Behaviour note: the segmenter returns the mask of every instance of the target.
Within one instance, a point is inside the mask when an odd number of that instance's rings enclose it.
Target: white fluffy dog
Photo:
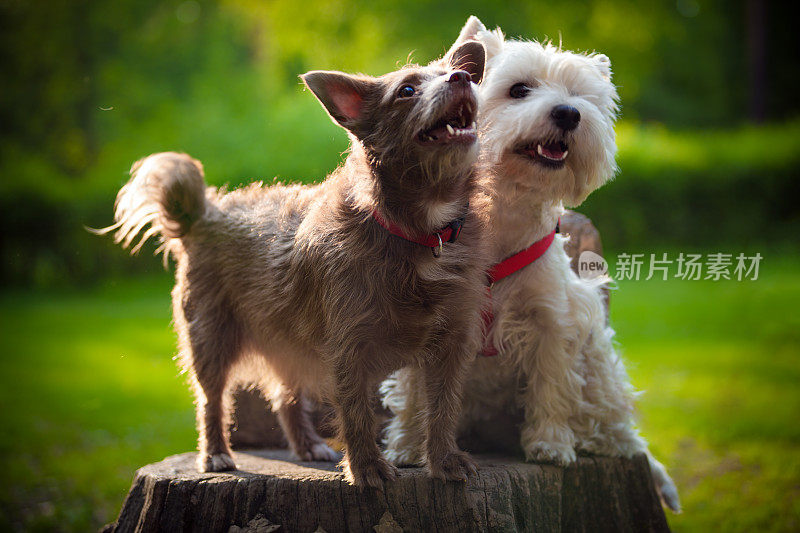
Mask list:
[[[661,464],[651,456],[633,421],[634,392],[613,341],[614,331],[608,327],[600,287],[604,280],[584,281],[572,272],[564,247],[565,237],[557,235],[545,253],[535,261],[491,287],[492,320],[487,332],[487,342],[498,351],[495,357],[478,356],[464,389],[464,406],[459,435],[498,443],[511,437],[520,444],[527,460],[568,464],[575,461],[577,452],[629,457],[639,452],[647,453],[658,492],[666,505],[677,512],[680,506],[676,487]],[[471,16],[455,45],[474,38],[482,42],[488,51],[486,73],[480,88],[479,122],[481,146],[480,170],[484,179],[484,210],[490,228],[495,261],[500,261],[551,235],[566,205],[576,206],[615,174],[615,124],[618,97],[611,79],[610,60],[602,54],[578,55],[547,43],[505,40],[501,30],[487,31],[477,18]],[[395,415],[386,430],[387,457],[398,464],[418,464],[423,436],[415,373],[404,369],[382,385],[384,403]]]

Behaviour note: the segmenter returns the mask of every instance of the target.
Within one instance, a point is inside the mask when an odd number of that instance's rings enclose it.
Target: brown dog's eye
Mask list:
[[[398,96],[402,98],[405,98],[413,96],[416,92],[413,86],[409,85],[403,85],[398,92]]]
[[[524,83],[517,83],[512,86],[509,91],[509,97],[517,99],[524,98],[530,92],[530,88]]]

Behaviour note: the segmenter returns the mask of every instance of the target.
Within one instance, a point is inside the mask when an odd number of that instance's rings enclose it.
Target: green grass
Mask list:
[[[670,517],[670,526],[677,531],[796,531],[800,526],[800,427],[797,422],[800,411],[800,314],[796,313],[800,290],[800,262],[766,254],[758,281],[625,281],[611,297],[612,318],[634,384],[644,392],[639,403],[641,427],[655,454],[666,464],[679,487],[685,513]]]
[[[87,531],[114,519],[136,468],[175,452],[195,447],[192,398],[171,357],[175,340],[170,328],[169,283],[166,274],[162,280],[111,285],[89,294],[5,294],[0,300],[0,335],[6,345],[0,363],[0,401],[3,431],[0,435],[0,468],[3,478],[0,487],[0,531],[12,526],[23,529],[49,531],[55,529]]]
[[[747,282],[625,281],[612,296],[612,316],[634,385],[645,391],[639,402],[641,426],[656,455],[666,463],[679,486],[685,510],[682,515],[668,517],[675,531],[791,531],[800,528],[800,386],[800,317],[795,309],[800,296],[800,258],[765,254],[760,280]],[[191,396],[172,359],[175,341],[169,325],[169,276],[164,274],[157,279],[111,283],[86,293],[6,293],[0,297],[0,333],[5,348],[0,359],[0,453],[0,529],[85,531],[115,519],[136,467],[194,447],[195,435]]]

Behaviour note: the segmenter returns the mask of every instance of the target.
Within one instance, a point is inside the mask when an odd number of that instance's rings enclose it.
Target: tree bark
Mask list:
[[[376,531],[380,533],[411,531],[469,532],[474,531],[668,531],[666,519],[653,485],[646,456],[640,455],[631,459],[583,457],[574,465],[565,468],[498,457],[479,456],[480,471],[466,483],[431,480],[421,468],[403,468],[397,481],[386,483],[383,490],[367,489],[362,491],[346,483],[341,472],[331,463],[296,462],[283,450],[263,450],[234,453],[240,470],[222,473],[197,473],[194,452],[176,455],[138,470],[117,522],[106,526],[104,532],[160,531],[287,532],[313,532]]]

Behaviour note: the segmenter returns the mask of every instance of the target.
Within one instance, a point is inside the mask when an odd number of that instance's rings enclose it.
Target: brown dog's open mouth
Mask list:
[[[516,149],[515,152],[531,159],[538,163],[551,168],[559,168],[563,167],[569,152],[567,143],[561,141],[534,141]]]
[[[455,143],[464,144],[473,144],[477,139],[477,131],[475,119],[475,103],[470,99],[462,99],[454,103],[442,119],[429,128],[420,132],[417,136],[419,142],[426,145]]]

